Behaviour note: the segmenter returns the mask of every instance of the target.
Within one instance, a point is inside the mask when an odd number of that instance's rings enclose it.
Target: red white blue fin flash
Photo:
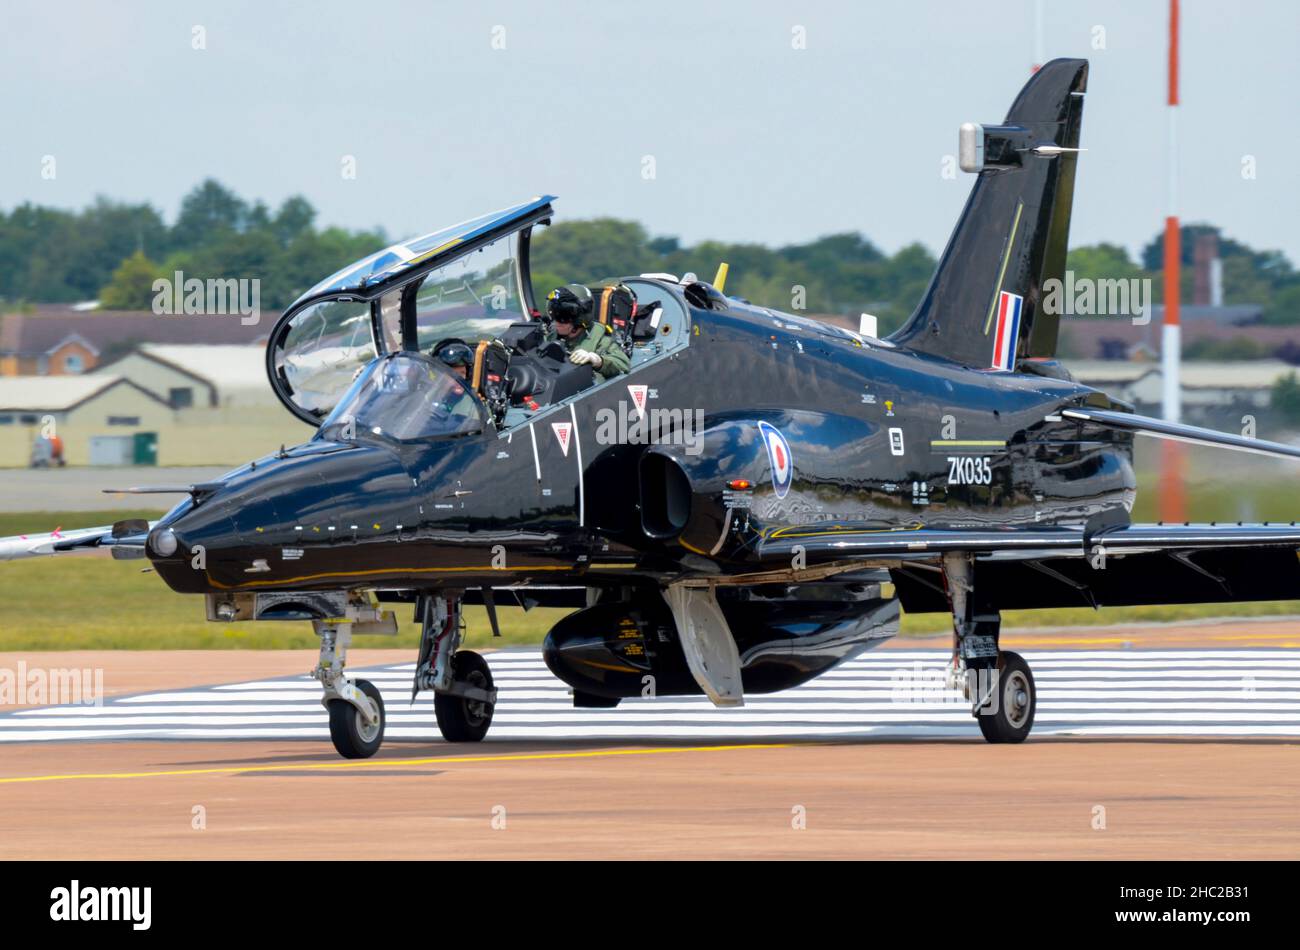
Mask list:
[[[1014,368],[1016,348],[1020,326],[1023,300],[1022,296],[1002,291],[999,296],[995,329],[992,368],[997,370],[1008,371]]]

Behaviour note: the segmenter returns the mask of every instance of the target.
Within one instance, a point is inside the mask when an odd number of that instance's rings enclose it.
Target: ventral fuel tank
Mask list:
[[[830,581],[717,588],[717,598],[737,644],[745,693],[768,693],[795,687],[897,634],[900,609],[885,571],[868,571]],[[574,689],[575,706],[612,706],[625,697],[702,694],[689,670],[669,607],[658,589],[640,589],[630,596],[598,603],[567,616],[553,627],[544,641],[544,659],[551,672]]]

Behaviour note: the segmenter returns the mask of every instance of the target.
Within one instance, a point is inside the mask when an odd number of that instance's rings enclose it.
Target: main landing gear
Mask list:
[[[412,691],[412,702],[420,690],[433,690],[436,721],[445,740],[452,742],[471,742],[483,740],[489,730],[497,697],[489,667],[485,659],[475,652],[458,649],[463,637],[459,600],[455,597],[422,595],[417,602],[416,615],[422,626],[422,637]]]
[[[455,597],[421,596],[417,602],[416,619],[422,623],[421,644],[411,697],[413,701],[420,690],[433,690],[435,714],[440,731],[448,742],[482,741],[490,728],[497,696],[489,667],[481,655],[458,649],[463,637],[459,604]],[[379,690],[368,680],[351,680],[343,673],[353,632],[397,632],[392,615],[349,604],[344,619],[313,623],[321,644],[318,664],[311,674],[323,687],[322,704],[328,709],[331,740],[341,756],[352,759],[372,757],[382,744],[386,722],[385,706]]]
[[[1029,665],[1019,654],[999,648],[1000,615],[996,610],[980,611],[976,609],[973,558],[968,554],[951,553],[944,556],[943,573],[954,621],[953,657],[948,673],[948,686],[960,691],[972,703],[972,712],[986,741],[998,743],[1022,742],[1029,734],[1033,725],[1036,707],[1036,687]]]

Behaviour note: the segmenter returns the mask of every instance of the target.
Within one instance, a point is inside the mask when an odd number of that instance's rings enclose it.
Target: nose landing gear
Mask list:
[[[331,739],[337,751],[345,758],[365,758],[374,755],[382,743],[386,721],[384,705],[379,690],[368,680],[350,680],[344,673],[347,649],[350,645],[353,628],[351,620],[339,622],[315,621],[313,625],[321,641],[319,661],[311,675],[321,683],[323,688],[322,703],[328,710]]]
[[[373,703],[376,713],[373,718],[368,717],[348,700],[334,699],[327,702],[331,739],[336,749],[344,758],[365,758],[374,754],[382,743],[385,726],[385,712],[382,698],[377,688],[368,680],[357,680],[355,684],[356,689]]]

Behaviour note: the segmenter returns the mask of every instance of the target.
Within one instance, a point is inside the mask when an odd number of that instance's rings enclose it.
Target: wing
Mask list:
[[[0,561],[53,555],[102,547],[111,548],[113,556],[118,559],[143,557],[148,534],[157,522],[149,522],[142,519],[128,519],[106,526],[65,531],[58,529],[50,533],[12,536],[0,538]],[[223,483],[219,481],[181,486],[151,486],[103,489],[104,494],[189,494],[195,501],[221,487]]]
[[[763,535],[754,548],[765,570],[788,568],[797,556],[806,565],[877,565],[891,568],[906,610],[942,610],[947,595],[934,576],[943,554],[966,553],[974,558],[978,585],[998,608],[1210,602],[1300,598],[1300,527],[1295,523],[1130,524],[1125,510],[1100,514],[1083,526],[1062,526],[954,529],[902,528],[874,530],[849,525],[785,528]],[[1073,419],[1136,434],[1285,458],[1300,458],[1298,447],[1123,412],[1085,408],[1066,408],[1051,420]]]
[[[942,556],[955,551],[973,557],[975,586],[986,606],[1001,610],[1085,606],[1118,606],[1300,599],[1300,526],[1289,524],[1099,524],[1084,528],[930,529],[861,530],[785,529],[764,536],[755,547],[763,571],[787,570],[795,563],[829,572],[874,566],[889,568],[904,609],[915,613],[949,609],[940,569]]]
[[[156,522],[148,522],[141,519],[129,519],[107,526],[0,538],[0,560],[12,560],[74,552],[100,547],[110,547],[115,558],[143,557],[148,532]]]
[[[816,525],[775,531],[763,538],[757,545],[760,562],[787,564],[800,550],[810,564],[844,560],[931,560],[944,553],[959,552],[1001,559],[1028,559],[1095,556],[1100,551],[1118,554],[1147,553],[1162,551],[1194,551],[1225,548],[1300,548],[1300,526],[1294,524],[1120,524],[1111,526],[984,529],[947,529],[901,528],[876,531],[850,528],[827,529]]]

